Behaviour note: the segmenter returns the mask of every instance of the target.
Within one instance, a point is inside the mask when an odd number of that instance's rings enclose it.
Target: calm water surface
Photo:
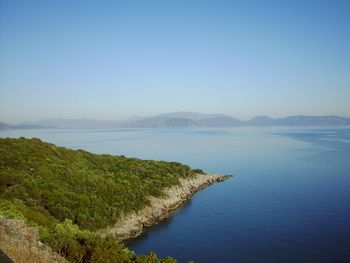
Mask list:
[[[96,153],[121,154],[140,158],[178,161],[215,173],[234,174],[235,177],[223,183],[218,183],[197,193],[184,207],[175,211],[170,219],[150,229],[139,238],[128,243],[128,246],[138,254],[154,251],[161,256],[171,255],[183,263],[191,259],[197,262],[350,262],[350,128],[236,128],[234,129],[130,129],[108,130],[9,130],[0,132],[0,137],[37,137],[56,144],[76,149],[81,148]]]

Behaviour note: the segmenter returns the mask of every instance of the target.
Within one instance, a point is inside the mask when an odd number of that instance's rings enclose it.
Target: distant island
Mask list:
[[[341,117],[332,115],[328,116],[310,116],[300,115],[281,118],[271,118],[267,116],[258,116],[246,121],[241,120],[224,114],[205,114],[190,112],[175,112],[152,116],[138,117],[132,118],[122,121],[108,121],[88,119],[49,119],[32,122],[26,122],[18,124],[12,124],[0,123],[0,129],[47,129],[51,128],[66,129],[88,129],[111,128],[180,128],[203,127],[229,127],[252,126],[346,126],[350,125],[350,118]]]
[[[12,259],[26,262],[26,258],[36,259],[40,262],[104,262],[115,263],[119,262],[154,263],[173,263],[178,261],[169,257],[161,259],[151,252],[143,256],[138,256],[124,247],[121,241],[139,235],[145,227],[150,226],[169,216],[169,211],[178,207],[197,191],[213,183],[226,180],[228,176],[204,173],[201,169],[193,169],[186,165],[174,162],[143,160],[121,156],[97,155],[81,150],[72,150],[47,143],[35,138],[31,139],[22,138],[16,139],[0,138],[0,246]]]

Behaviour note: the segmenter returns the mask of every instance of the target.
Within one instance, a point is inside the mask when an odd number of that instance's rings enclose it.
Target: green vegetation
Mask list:
[[[40,230],[42,239],[45,243],[49,244],[51,248],[63,256],[71,262],[83,262],[106,263],[133,263],[131,262],[140,263],[176,263],[176,260],[169,257],[160,260],[152,251],[147,255],[141,256],[137,256],[126,248],[121,244],[116,242],[115,238],[111,236],[103,237],[100,236],[87,230],[80,230],[77,225],[73,224],[71,220],[66,219],[63,223],[57,224],[54,229],[48,232],[46,228],[41,228]]]
[[[56,251],[72,262],[175,262],[172,258],[158,259],[154,253],[144,256],[136,256],[116,242],[115,236],[102,238],[92,231],[103,228],[114,223],[121,214],[140,210],[148,204],[148,196],[163,196],[163,188],[179,184],[179,178],[189,177],[202,170],[193,170],[188,166],[173,162],[142,160],[122,156],[98,155],[81,150],[75,151],[43,142],[38,139],[8,139],[0,139],[0,216],[11,218],[20,218],[39,228],[43,241],[48,244]]]

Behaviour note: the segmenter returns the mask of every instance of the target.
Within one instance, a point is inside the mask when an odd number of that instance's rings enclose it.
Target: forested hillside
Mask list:
[[[38,139],[0,139],[0,216],[11,218],[22,218],[29,224],[37,226],[40,230],[42,240],[48,244],[56,251],[73,262],[121,262],[111,260],[110,255],[117,259],[116,252],[124,262],[142,261],[148,259],[137,257],[127,250],[120,244],[116,244],[114,237],[99,238],[93,231],[113,224],[120,215],[133,211],[137,211],[144,207],[148,204],[147,196],[162,196],[162,189],[179,183],[179,178],[184,178],[192,176],[201,170],[194,171],[188,166],[173,162],[142,160],[122,156],[98,155],[81,150],[72,150],[46,143]],[[155,255],[151,253],[149,260],[155,260],[150,262],[158,262]],[[100,256],[92,257],[97,252]],[[112,246],[114,254],[109,250]]]

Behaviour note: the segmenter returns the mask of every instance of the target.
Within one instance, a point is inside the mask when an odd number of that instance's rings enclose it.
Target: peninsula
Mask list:
[[[81,150],[71,150],[38,140],[25,138],[13,139],[0,139],[0,231],[1,235],[0,244],[10,257],[16,258],[16,254],[33,245],[20,245],[34,239],[37,245],[31,253],[44,254],[54,262],[108,262],[177,262],[171,257],[160,259],[153,253],[139,257],[124,247],[122,241],[140,235],[144,228],[152,225],[169,216],[169,211],[178,207],[197,191],[215,182],[224,181],[228,176],[213,174],[207,174],[200,170],[175,162],[143,160],[121,156],[97,155]],[[3,244],[14,244],[15,248]],[[55,260],[61,256],[66,259]]]

